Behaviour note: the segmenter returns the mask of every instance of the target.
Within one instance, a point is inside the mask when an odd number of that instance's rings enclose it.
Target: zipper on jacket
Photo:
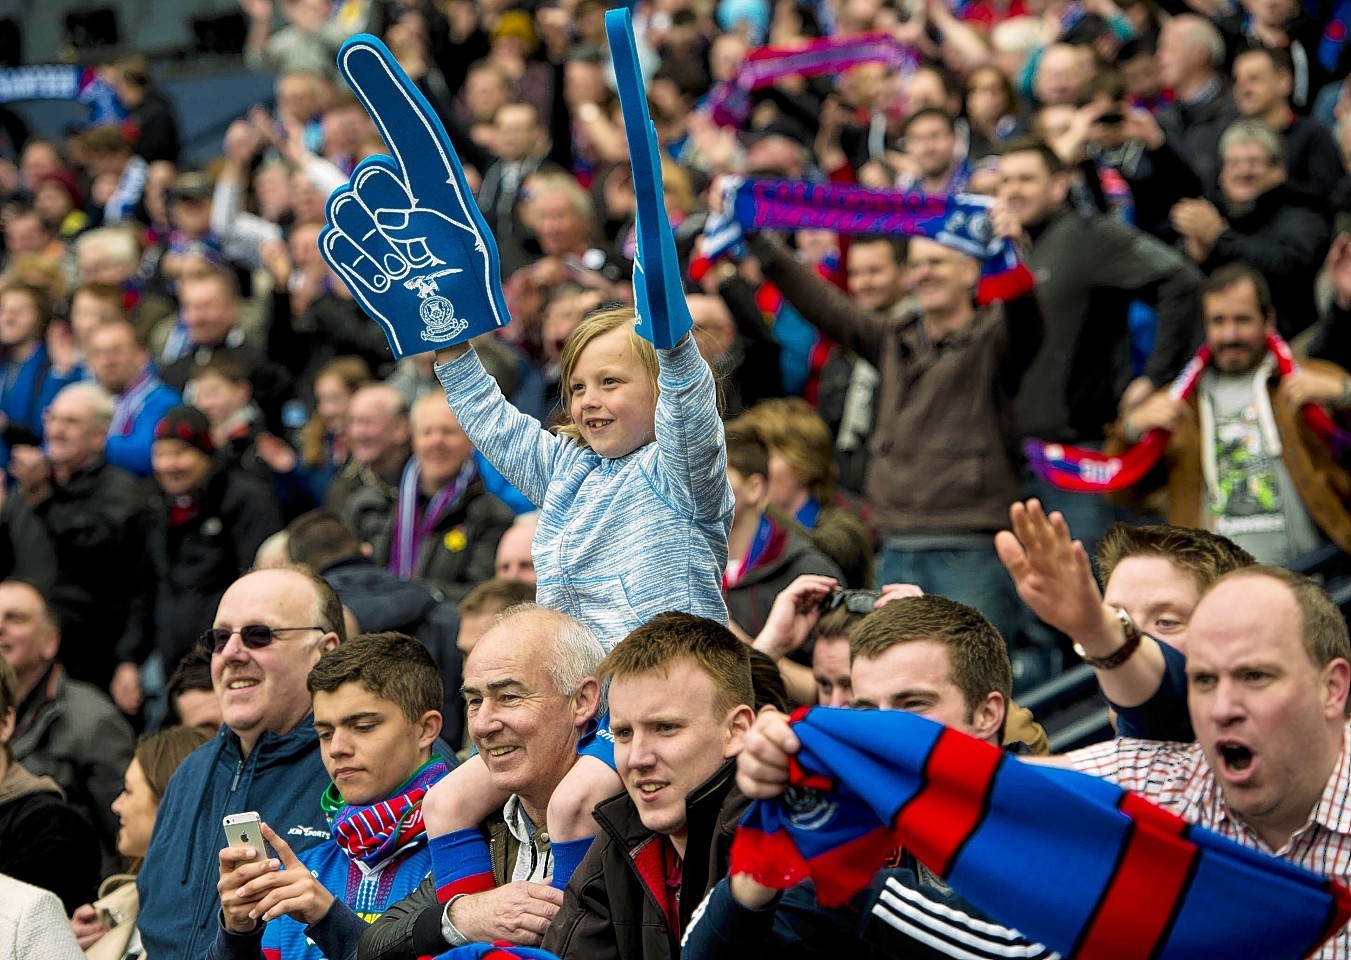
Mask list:
[[[244,765],[244,760],[240,759],[237,763],[236,771],[235,771],[230,790],[231,793],[235,792],[238,786]]]

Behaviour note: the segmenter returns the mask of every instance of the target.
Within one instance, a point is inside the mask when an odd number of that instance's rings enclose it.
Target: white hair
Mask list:
[[[545,669],[556,692],[566,697],[575,694],[587,677],[594,677],[601,661],[605,655],[605,649],[589,627],[571,616],[533,602],[527,602],[514,605],[502,611],[490,623],[487,629],[493,630],[527,618],[542,621],[553,644],[553,652]]]
[[[105,431],[113,419],[115,406],[112,396],[105,388],[92,381],[82,381],[68,385],[60,390],[54,399],[64,396],[82,399],[87,403],[95,420],[101,423]]]

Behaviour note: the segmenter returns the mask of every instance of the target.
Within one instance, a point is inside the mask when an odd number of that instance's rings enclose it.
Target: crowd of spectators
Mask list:
[[[692,643],[694,703],[850,705],[849,629],[881,601],[920,591],[974,607],[1014,655],[1023,681],[1052,678],[1075,643],[1132,735],[1189,740],[1183,657],[1171,640],[1219,573],[1255,562],[1300,567],[1351,549],[1351,482],[1338,439],[1312,429],[1311,406],[1335,425],[1351,408],[1351,13],[1322,0],[641,0],[633,20],[697,349],[717,380],[731,508],[721,588],[731,628],[759,672],[753,697],[726,676],[743,669],[715,633]],[[435,697],[368,690],[405,711],[414,748],[364,802],[375,803],[428,764],[494,741],[474,714],[497,665],[481,648],[551,664],[554,632],[586,667],[534,678],[549,694],[586,702],[551,719],[568,747],[540,796],[494,780],[512,799],[484,830],[517,856],[515,870],[495,846],[492,889],[441,910],[433,885],[403,876],[400,897],[342,901],[375,927],[359,956],[422,956],[473,939],[544,943],[574,958],[611,956],[584,899],[616,896],[626,854],[613,845],[645,829],[631,806],[609,806],[609,842],[566,897],[549,892],[551,849],[532,834],[597,704],[594,676],[629,679],[628,720],[672,689],[642,686],[661,658],[600,660],[619,638],[592,621],[590,643],[532,602],[538,497],[515,488],[448,407],[431,353],[395,360],[380,329],[318,253],[326,200],[362,159],[389,149],[334,67],[339,46],[358,31],[379,35],[445,127],[497,243],[510,324],[473,344],[478,360],[516,410],[552,427],[571,424],[570,337],[599,308],[632,302],[637,208],[600,0],[239,0],[248,25],[243,64],[275,76],[275,97],[231,121],[211,162],[184,164],[175,107],[140,54],[98,66],[127,119],[71,128],[60,141],[32,134],[0,104],[0,519],[0,864],[0,870],[57,893],[84,947],[106,933],[96,882],[146,858],[139,886],[161,900],[131,942],[199,957],[224,923],[213,956],[260,955],[249,898],[215,885],[219,828],[194,801],[168,788],[170,773],[203,737],[169,732],[201,726],[233,744],[189,765],[213,782],[296,762],[264,813],[304,864],[329,809],[307,716],[309,660],[297,657],[256,723],[232,716],[221,685],[271,684],[248,667],[288,630],[322,631],[311,659],[361,633],[418,639],[441,683]],[[990,230],[1012,241],[1036,286],[1004,301],[975,300],[981,263],[933,238],[754,232],[730,256],[706,257],[702,237],[731,177],[783,178],[946,195],[991,194]],[[907,56],[757,88],[742,127],[718,125],[710,109],[755,51],[864,34],[889,37]],[[1027,464],[1025,441],[1119,455],[1160,430],[1170,437],[1155,469],[1116,494],[1065,492]],[[681,895],[678,869],[656,924],[619,936],[619,956],[660,956],[725,869],[721,851]],[[1183,600],[1144,606],[1145,574],[1122,580],[1123,555],[1221,555],[1220,570],[1187,565]],[[716,781],[715,811],[733,785],[731,759],[753,720],[742,710],[706,737],[719,751],[689,762]],[[1010,700],[975,735],[1044,752],[1045,733]],[[184,866],[149,834],[161,798],[182,818]],[[695,617],[638,628],[633,646],[713,628]],[[1187,394],[1169,387],[1204,344],[1212,365]],[[1108,603],[1129,615],[1103,621],[1088,562],[1096,547]],[[323,884],[291,917],[319,924]],[[175,881],[189,899],[176,919],[163,913]],[[221,855],[221,877],[261,878]],[[356,944],[329,924],[323,949]],[[1293,346],[1297,368],[1278,363],[1281,337]],[[434,702],[440,725],[416,726]]]

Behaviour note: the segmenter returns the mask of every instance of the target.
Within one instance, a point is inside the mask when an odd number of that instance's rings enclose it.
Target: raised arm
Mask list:
[[[1159,644],[1152,636],[1142,635],[1133,653],[1124,649],[1132,642],[1117,610],[1104,602],[1082,542],[1072,541],[1068,525],[1058,512],[1047,516],[1036,499],[1010,506],[1011,531],[1000,531],[995,538],[996,551],[1013,579],[1019,595],[1042,620],[1069,636],[1089,658],[1121,661],[1109,668],[1094,668],[1103,693],[1115,706],[1134,707],[1146,702],[1161,688],[1166,664]]]
[[[698,351],[692,335],[687,335],[671,350],[658,350],[660,395],[656,407],[655,423],[656,441],[662,468],[652,479],[666,496],[689,516],[699,521],[712,521],[731,514],[732,496],[726,477],[726,446],[718,409],[716,384],[712,372]]]
[[[539,421],[523,413],[508,401],[467,343],[438,351],[434,369],[444,389],[449,405],[476,448],[504,477],[533,503],[543,504],[550,477],[563,466],[584,455],[585,451],[546,431]]]

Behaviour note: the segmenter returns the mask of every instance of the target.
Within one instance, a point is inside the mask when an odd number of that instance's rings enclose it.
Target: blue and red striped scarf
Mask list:
[[[811,877],[823,907],[841,904],[867,885],[890,851],[900,844],[977,908],[1064,955],[1109,960],[1306,956],[1351,919],[1351,892],[1339,884],[1196,827],[1111,783],[1076,772],[1024,764],[996,747],[914,714],[810,707],[794,714],[794,731],[803,745],[791,768],[788,792],[774,801],[757,803],[747,812],[732,847],[730,870],[780,890]]]
[[[1157,429],[1150,431],[1121,453],[1108,455],[1092,449],[1065,444],[1049,443],[1033,438],[1024,439],[1023,450],[1030,468],[1057,488],[1075,492],[1104,493],[1128,489],[1144,478],[1163,455],[1171,435],[1168,431]],[[1301,414],[1309,428],[1338,455],[1351,448],[1351,433],[1339,426],[1322,407],[1312,404],[1301,407]],[[1169,387],[1169,396],[1176,401],[1186,401],[1193,394],[1212,358],[1210,348],[1203,344]],[[1274,331],[1267,337],[1267,345],[1275,360],[1277,372],[1283,377],[1298,372],[1298,364],[1287,342]]]
[[[359,861],[373,867],[425,836],[425,825],[421,809],[421,803],[428,789],[448,773],[444,760],[434,756],[424,764],[387,799],[367,806],[356,806],[345,804],[335,784],[331,784],[321,799],[321,806],[329,815],[333,839],[352,861]]]
[[[539,948],[525,947],[511,944],[505,941],[499,941],[491,944],[483,943],[473,943],[454,948],[437,956],[434,960],[558,960],[557,955]],[[423,958],[423,960],[433,960],[432,958]]]
[[[716,83],[705,101],[705,108],[718,125],[739,127],[750,117],[753,105],[751,95],[754,91],[770,87],[783,78],[792,76],[809,77],[839,74],[862,64],[879,63],[892,70],[913,74],[921,62],[918,52],[885,33],[869,33],[856,35],[823,37],[784,47],[761,47],[752,51],[733,79]]]
[[[739,244],[746,230],[795,231],[803,228],[832,230],[843,236],[867,235],[929,238],[980,260],[982,267],[976,298],[980,304],[1014,299],[1032,290],[1033,276],[1019,260],[1013,243],[993,234],[989,213],[994,198],[973,194],[938,195],[805,181],[723,178],[723,210],[710,218],[704,233],[703,253],[712,260]]]

